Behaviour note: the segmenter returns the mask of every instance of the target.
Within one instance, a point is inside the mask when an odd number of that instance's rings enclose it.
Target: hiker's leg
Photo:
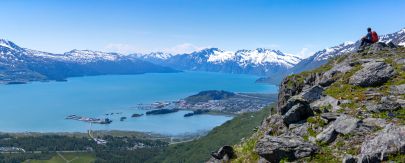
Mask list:
[[[366,39],[363,41],[367,44],[365,45],[371,45],[373,43],[372,40]]]
[[[366,39],[364,38],[363,39],[362,37],[360,46],[361,48],[364,44]]]

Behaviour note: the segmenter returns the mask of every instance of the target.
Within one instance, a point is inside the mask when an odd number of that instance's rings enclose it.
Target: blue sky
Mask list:
[[[405,27],[405,1],[401,0],[378,1],[374,0],[252,0],[141,0],[134,1],[109,0],[2,0],[0,6],[0,38],[8,39],[24,47],[51,52],[60,53],[75,49],[84,49],[108,51],[116,51],[125,53],[158,51],[177,52],[185,52],[208,47],[216,47],[227,50],[248,49],[253,49],[261,47],[275,49],[302,56],[307,56],[316,51],[326,47],[333,46],[348,40],[358,40],[365,32],[365,28],[371,25],[379,34],[392,33]]]

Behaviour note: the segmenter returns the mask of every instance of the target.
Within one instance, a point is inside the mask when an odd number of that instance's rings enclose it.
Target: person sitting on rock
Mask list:
[[[361,38],[360,50],[364,48],[365,46],[378,42],[379,38],[378,39],[378,34],[369,27],[368,29],[367,27],[367,35]]]

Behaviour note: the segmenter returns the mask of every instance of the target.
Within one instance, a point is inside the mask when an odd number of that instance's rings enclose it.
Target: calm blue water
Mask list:
[[[275,93],[277,88],[271,85],[253,83],[258,78],[254,76],[217,73],[197,72],[185,72],[183,73],[152,74],[132,75],[115,75],[84,77],[71,78],[66,82],[37,82],[20,85],[0,85],[0,132],[70,132],[74,131],[84,132],[91,127],[88,123],[63,119],[67,116],[73,114],[90,117],[105,117],[104,113],[122,112],[122,115],[111,116],[114,122],[108,125],[92,125],[91,129],[141,131],[175,135],[209,130],[231,119],[232,117],[220,115],[201,115],[189,117],[182,116],[190,111],[182,111],[171,114],[151,116],[144,116],[136,118],[129,117],[134,113],[144,113],[145,111],[133,107],[141,103],[145,104],[158,101],[177,100],[204,90],[224,90],[238,92],[252,92]],[[127,121],[118,121],[120,116],[128,116]]]

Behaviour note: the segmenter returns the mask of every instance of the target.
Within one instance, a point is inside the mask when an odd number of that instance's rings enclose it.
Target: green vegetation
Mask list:
[[[27,160],[23,163],[65,163],[68,161],[71,163],[90,163],[95,162],[96,159],[94,154],[90,153],[60,153],[58,154],[57,154],[48,160]]]
[[[238,163],[251,162],[257,162],[258,159],[259,161],[259,156],[255,151],[254,153],[254,149],[258,140],[258,138],[261,136],[254,136],[243,142],[239,145],[235,145],[234,147],[235,153],[237,158],[232,161]]]
[[[210,91],[203,91],[198,93],[198,94],[190,96],[186,98],[185,99],[186,102],[191,104],[195,104],[201,102],[207,102],[210,100],[217,100],[226,99],[235,96],[235,93],[224,91],[208,90]]]
[[[308,158],[303,159],[308,162],[317,162],[322,163],[326,162],[331,163],[337,163],[341,162],[334,154],[333,148],[332,148],[328,146],[322,146],[319,152],[315,155]]]
[[[390,111],[385,111],[377,113],[374,113],[372,116],[375,118],[380,118],[385,119],[390,122],[399,123],[397,124],[405,125],[405,108],[401,108],[401,109],[395,111],[389,112]]]
[[[263,119],[268,115],[270,111],[270,106],[258,112],[250,113],[245,113],[227,122],[220,126],[215,128],[211,131],[205,136],[199,139],[189,142],[179,144],[171,145],[166,149],[158,156],[152,159],[147,161],[148,162],[203,162],[207,161],[210,157],[210,153],[217,150],[222,146],[227,145],[233,145],[239,143],[242,138],[248,137],[254,133],[254,128],[260,125]],[[253,148],[254,142],[249,142],[248,140],[246,149]]]
[[[9,154],[3,153],[0,154],[0,162],[22,162],[28,160],[52,160],[56,159],[56,152],[61,151],[62,153],[71,152],[80,152],[94,155],[97,157],[96,162],[121,162],[127,160],[130,162],[142,162],[158,154],[161,148],[167,147],[168,143],[160,140],[143,139],[133,136],[128,136],[116,137],[108,135],[97,136],[109,142],[105,145],[99,145],[87,137],[79,136],[68,136],[52,134],[48,135],[22,136],[16,136],[5,134],[0,135],[0,145],[6,147],[17,147],[25,149],[26,153],[13,153]],[[135,145],[143,144],[146,148],[133,148]]]
[[[317,126],[323,127],[326,126],[327,123],[318,115],[316,116],[315,116],[307,118],[307,122],[313,124]]]

